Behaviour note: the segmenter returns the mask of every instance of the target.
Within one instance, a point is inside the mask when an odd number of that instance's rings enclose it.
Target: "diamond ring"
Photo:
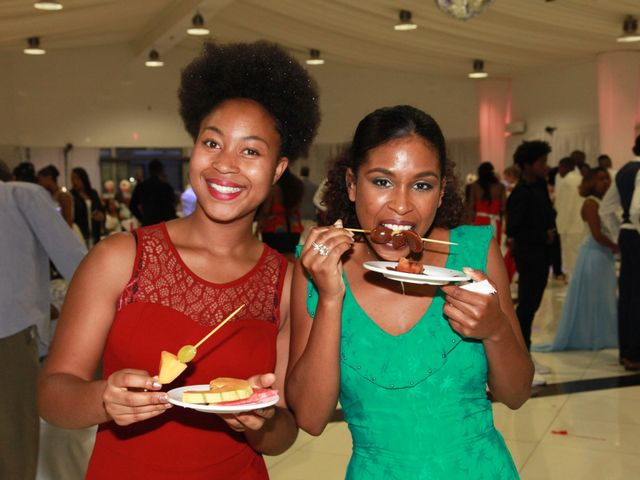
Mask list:
[[[326,245],[325,245],[321,243],[312,242],[312,246],[314,250],[314,251],[318,252],[319,255],[327,257],[329,253],[329,250]]]

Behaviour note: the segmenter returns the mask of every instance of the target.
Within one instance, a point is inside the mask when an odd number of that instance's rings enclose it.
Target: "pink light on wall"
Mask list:
[[[490,79],[478,82],[479,112],[480,154],[479,163],[487,161],[492,163],[497,171],[502,171],[506,165],[506,138],[505,125],[511,121],[511,82],[507,80],[500,80]]]
[[[637,127],[640,116],[640,52],[635,51],[604,52],[598,56],[597,70],[598,82],[599,120],[600,140],[600,152],[610,155],[614,168],[618,168],[629,160],[632,156],[631,148],[634,142]]]

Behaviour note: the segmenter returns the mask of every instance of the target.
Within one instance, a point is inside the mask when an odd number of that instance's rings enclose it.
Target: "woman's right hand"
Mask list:
[[[351,248],[354,242],[352,232],[342,228],[342,221],[338,219],[333,226],[325,227],[314,227],[308,236],[301,253],[301,264],[313,279],[319,294],[330,296],[343,296],[346,289],[342,276],[343,270],[341,256]]]
[[[102,398],[105,410],[111,419],[120,426],[128,425],[154,417],[164,412],[172,406],[168,401],[167,393],[158,391],[163,387],[155,377],[151,377],[145,370],[124,369],[115,372],[109,376]]]

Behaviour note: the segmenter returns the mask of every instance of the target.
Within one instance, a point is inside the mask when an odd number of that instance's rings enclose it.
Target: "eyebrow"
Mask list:
[[[392,176],[395,174],[392,171],[381,167],[376,167],[378,168],[373,168],[364,173],[366,174],[375,173],[381,173],[385,175]],[[429,170],[425,171],[419,172],[413,177],[415,178],[434,177],[438,180],[439,176],[436,172]]]
[[[268,146],[268,142],[263,138],[259,136],[255,135],[251,135],[247,136],[241,138],[244,140],[256,140],[261,142]],[[223,132],[218,128],[214,126],[207,126],[203,128],[206,130],[204,131],[209,130],[217,133],[223,137],[225,136]]]

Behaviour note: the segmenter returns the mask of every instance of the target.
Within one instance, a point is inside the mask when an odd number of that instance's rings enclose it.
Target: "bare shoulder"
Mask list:
[[[127,281],[131,273],[136,254],[136,242],[134,236],[129,233],[119,233],[110,236],[100,242],[94,247],[90,251],[81,264],[75,276],[98,275],[101,281],[112,280],[116,280],[126,277],[124,281]]]

